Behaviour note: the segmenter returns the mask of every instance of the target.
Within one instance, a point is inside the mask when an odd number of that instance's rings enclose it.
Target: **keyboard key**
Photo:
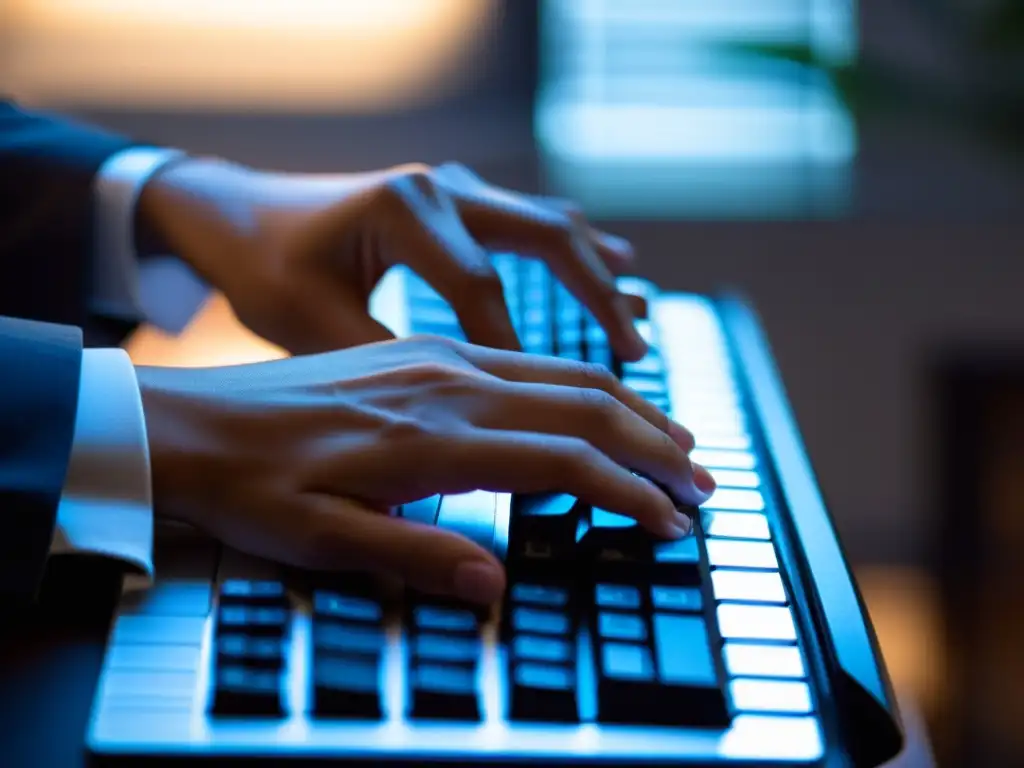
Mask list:
[[[667,685],[690,685],[700,687],[718,687],[718,676],[713,661],[706,623],[701,616],[687,616],[656,613],[653,618],[656,651],[660,678]]]
[[[515,631],[549,635],[566,635],[569,631],[570,625],[569,618],[563,613],[552,611],[521,607],[513,609],[512,622]]]
[[[482,647],[480,639],[476,637],[469,637],[446,635],[418,634],[413,641],[413,653],[417,659],[450,663],[475,665],[479,659]]]
[[[756,459],[753,453],[745,451],[732,451],[695,448],[690,455],[693,461],[711,470],[713,475],[716,468],[723,469],[753,470],[756,465]]]
[[[313,594],[313,610],[315,615],[331,618],[360,622],[377,623],[382,620],[382,610],[380,604],[370,598],[340,594],[334,592],[317,590]]]
[[[657,683],[643,700],[648,709],[646,722],[669,725],[724,726],[729,724],[730,717],[724,691],[724,685],[714,661],[706,624],[701,616],[656,613],[653,618],[654,645],[658,676]]]
[[[313,644],[315,652],[324,651],[337,654],[375,656],[381,654],[385,641],[384,631],[378,626],[322,620],[316,620],[313,626]]]
[[[220,604],[235,604],[277,606],[284,606],[287,602],[286,592],[283,583],[276,581],[260,581],[234,579],[224,581],[220,586],[219,594]]]
[[[699,567],[700,559],[698,540],[694,534],[683,538],[670,541],[660,541],[654,545],[654,562],[652,580],[666,584],[690,586],[699,584],[701,580]]]
[[[567,666],[535,663],[516,663],[512,675],[510,719],[514,721],[553,722],[564,723],[575,722],[579,720],[574,671]]]
[[[480,715],[476,686],[476,671],[462,666],[434,664],[430,663],[414,667],[411,673],[412,691],[412,704],[411,717],[419,719],[435,719],[469,721],[479,721]]]
[[[645,623],[639,615],[621,613],[603,612],[598,615],[598,633],[603,640],[618,640],[642,643],[647,640],[647,632]]]
[[[592,508],[589,523],[578,543],[577,555],[587,563],[593,579],[603,581],[619,581],[629,583],[640,581],[649,570],[653,555],[655,539],[637,523],[634,519],[598,508]]]
[[[796,641],[796,628],[789,608],[784,606],[747,605],[724,603],[716,607],[720,633],[725,640],[735,639]]]
[[[787,646],[729,642],[724,645],[724,657],[728,673],[733,676],[804,678],[806,673],[800,649],[796,646]]]
[[[623,610],[639,609],[641,601],[640,591],[635,587],[615,584],[597,584],[595,588],[595,602],[598,607],[607,608],[615,608]]]
[[[571,661],[575,655],[573,649],[568,641],[554,637],[537,636],[524,634],[516,634],[513,643],[513,656],[520,661],[534,661],[565,664]]]
[[[527,604],[548,607],[563,607],[568,604],[569,594],[565,588],[551,585],[524,583],[517,583],[512,585],[510,592],[510,597],[513,602],[520,604]]]
[[[437,521],[437,517],[441,501],[441,495],[434,495],[426,498],[401,505],[400,513],[403,518],[427,525],[435,525]]]
[[[213,702],[213,713],[220,716],[279,717],[283,715],[281,692],[281,678],[277,672],[229,665],[218,667],[215,679]]]
[[[709,449],[724,449],[740,451],[749,450],[752,445],[752,441],[748,434],[732,434],[709,432],[695,433],[695,443],[698,448]]]
[[[701,611],[703,606],[703,599],[700,589],[693,587],[681,587],[653,586],[651,590],[652,604],[655,610],[662,611],[690,613],[697,613]]]
[[[655,615],[655,659],[647,646],[619,643],[604,643],[601,648],[598,689],[598,719],[603,722],[662,725],[727,725],[729,720],[723,689],[714,666],[703,621],[697,616],[675,616]]]
[[[764,499],[759,491],[747,489],[719,488],[713,495],[707,506],[716,509],[744,511],[762,511],[764,507]]]
[[[533,576],[551,577],[558,581],[570,582],[575,578],[574,560],[577,528],[581,509],[586,508],[573,497],[565,494],[539,494],[515,497],[515,506],[510,524],[509,557],[509,566],[513,576],[526,580]]]
[[[720,601],[735,601],[785,604],[787,600],[780,574],[776,572],[760,571],[747,571],[723,569],[716,569],[710,572],[715,598]]]
[[[705,532],[708,536],[746,539],[769,540],[770,536],[769,524],[766,516],[759,513],[749,513],[731,512],[714,509],[710,510],[704,509],[702,513],[702,519]]]
[[[709,562],[712,567],[723,567],[777,569],[778,563],[773,544],[769,542],[709,538],[705,541]]]
[[[625,375],[622,380],[624,384],[642,396],[646,397],[650,396],[667,398],[667,390],[662,380],[656,378],[643,376],[633,376]]]
[[[457,532],[488,551],[492,549],[494,542],[495,515],[497,504],[497,494],[489,491],[474,491],[466,493],[443,495],[438,513],[437,526]]]
[[[734,705],[739,710],[747,712],[778,712],[794,714],[807,714],[813,712],[810,690],[809,686],[804,682],[757,680],[740,678],[730,681],[730,691]]]
[[[623,377],[638,378],[644,377],[651,378],[661,381],[665,374],[665,370],[662,358],[656,351],[649,351],[644,357],[637,361],[622,364]]]
[[[320,718],[342,718],[376,720],[382,717],[380,695],[382,675],[378,659],[362,656],[317,656],[314,662],[312,674],[313,680],[313,713]]]
[[[414,625],[417,630],[445,633],[477,634],[479,626],[477,617],[472,610],[429,605],[420,605],[415,607],[413,614]]]
[[[551,355],[553,351],[553,343],[551,331],[549,327],[529,326],[522,334],[521,342],[524,352],[529,354],[546,355]]]
[[[217,660],[218,665],[238,666],[250,668],[260,668],[280,671],[284,662],[284,644],[282,638],[266,637],[252,637],[242,634],[221,634],[216,638]]]
[[[601,654],[602,658],[601,669],[602,679],[617,680],[630,680],[653,681],[654,669],[649,649],[645,646],[619,643],[607,643],[602,646]],[[607,698],[603,692],[601,698]]]
[[[275,607],[236,605],[229,604],[220,607],[218,618],[218,631],[228,631],[257,636],[273,636],[280,637],[286,634],[289,613],[286,609]]]
[[[744,470],[713,469],[709,470],[720,488],[758,488],[760,485],[760,477],[756,472]]]

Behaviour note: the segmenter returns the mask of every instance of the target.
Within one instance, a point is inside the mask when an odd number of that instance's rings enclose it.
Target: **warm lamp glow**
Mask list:
[[[5,13],[5,67],[0,76],[0,88],[25,102],[237,108],[377,110],[429,99],[470,68],[465,61],[497,13],[497,0],[14,0]]]
[[[177,335],[168,335],[151,326],[143,325],[128,340],[126,348],[135,365],[154,365],[176,367],[202,367],[248,363],[284,357],[283,351],[256,336],[241,325],[222,295],[216,294],[210,298],[185,330]]]

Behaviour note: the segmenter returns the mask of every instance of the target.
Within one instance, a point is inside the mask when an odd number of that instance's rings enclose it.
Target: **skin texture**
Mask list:
[[[218,161],[196,160],[176,165],[143,189],[138,227],[152,247],[178,254],[226,295],[243,324],[295,354],[293,358],[252,365],[205,369],[138,368],[150,448],[157,513],[195,526],[244,551],[314,570],[359,569],[397,576],[421,590],[486,603],[498,599],[504,587],[503,569],[493,555],[455,533],[393,517],[394,506],[431,495],[476,490],[567,493],[635,519],[658,536],[679,537],[691,527],[674,503],[701,504],[715,487],[708,472],[688,461],[694,437],[599,367],[521,353],[487,250],[514,250],[544,259],[599,320],[620,357],[637,360],[647,349],[632,325],[637,302],[617,291],[613,275],[629,267],[633,253],[624,241],[591,228],[573,207],[492,188],[463,168],[410,166],[357,176],[298,176],[264,173]],[[414,268],[452,304],[471,343],[428,337],[398,340],[367,314],[369,294],[388,268],[400,262]]]

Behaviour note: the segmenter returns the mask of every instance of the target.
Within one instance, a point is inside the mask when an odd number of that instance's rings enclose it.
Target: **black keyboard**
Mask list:
[[[423,499],[400,509],[404,517],[458,531],[504,558],[509,576],[506,597],[489,610],[434,598],[363,576],[297,573],[228,549],[186,532],[157,540],[157,585],[145,592],[127,589],[112,630],[87,742],[94,762],[304,760],[398,764],[425,762],[466,763],[778,765],[876,765],[897,753],[901,740],[896,711],[872,632],[810,469],[757,321],[742,302],[659,292],[636,280],[626,287],[647,297],[651,314],[637,325],[652,347],[645,359],[624,364],[614,359],[601,327],[539,263],[497,256],[511,314],[527,351],[605,364],[643,396],[695,431],[694,459],[715,474],[720,489],[695,516],[693,535],[670,542],[651,537],[632,520],[563,494],[513,495],[481,491]],[[374,314],[398,332],[461,335],[452,309],[415,276],[397,270],[375,296]]]

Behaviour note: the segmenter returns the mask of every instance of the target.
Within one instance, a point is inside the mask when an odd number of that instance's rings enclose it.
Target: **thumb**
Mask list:
[[[468,539],[452,531],[382,514],[352,500],[321,494],[309,494],[304,498],[308,508],[304,517],[314,534],[309,550],[304,553],[303,565],[320,570],[359,570],[397,577],[416,590],[431,594],[454,597],[469,602],[488,605],[499,599],[505,590],[504,568],[493,555]]]

